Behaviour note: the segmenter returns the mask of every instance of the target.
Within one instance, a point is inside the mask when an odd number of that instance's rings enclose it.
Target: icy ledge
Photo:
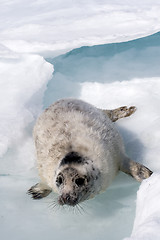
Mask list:
[[[1,32],[0,37],[0,42],[13,51],[24,53],[38,53],[46,57],[58,55],[70,50],[76,48],[86,45],[91,46],[99,44],[118,42],[123,42],[152,34],[160,30],[160,24],[159,18],[160,6],[158,0],[143,0],[139,1],[135,0],[131,1],[125,0],[121,1],[115,0],[86,0],[88,1],[62,0],[57,1],[53,0],[40,1],[34,0],[19,0],[13,1],[9,0],[7,1],[1,1],[0,16],[0,28]]]
[[[34,163],[33,158],[33,146],[31,130],[32,129],[31,125],[37,117],[42,108],[42,100],[46,86],[52,75],[53,70],[53,66],[45,61],[41,56],[30,54],[17,54],[13,52],[1,45],[0,46],[0,100],[1,104],[0,109],[0,117],[1,115],[0,128],[0,174],[9,173],[17,174],[20,170],[23,172],[32,167]]]
[[[130,238],[126,238],[123,240],[159,240],[160,238],[160,190],[159,186],[160,178],[160,174],[156,173],[154,173],[150,178],[144,181],[141,185],[139,190],[137,194],[137,200],[136,215],[133,230]]]

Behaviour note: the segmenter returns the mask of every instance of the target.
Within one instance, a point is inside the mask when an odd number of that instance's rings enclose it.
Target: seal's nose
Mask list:
[[[64,194],[63,194],[59,197],[58,202],[60,205],[64,205],[67,204],[65,205],[75,206],[77,203],[77,198],[73,197],[70,197],[72,196],[68,193]]]

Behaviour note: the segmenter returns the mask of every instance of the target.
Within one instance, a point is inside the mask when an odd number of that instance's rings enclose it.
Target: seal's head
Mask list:
[[[60,164],[58,171],[56,175],[56,184],[59,195],[58,202],[61,205],[67,205],[74,206],[79,203],[94,196],[95,194],[95,189],[97,190],[96,186],[99,180],[99,173],[92,165],[90,160],[86,158],[81,157],[78,153],[72,152],[70,152],[63,158]]]

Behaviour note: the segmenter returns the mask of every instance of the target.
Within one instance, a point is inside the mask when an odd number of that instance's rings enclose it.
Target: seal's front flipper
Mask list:
[[[136,107],[134,106],[130,106],[132,107],[127,108],[127,106],[123,106],[113,110],[103,110],[103,112],[105,112],[111,120],[113,122],[114,122],[121,118],[127,117],[131,115],[136,111]]]
[[[149,177],[150,177],[150,176],[153,172],[149,169],[143,165],[139,163],[133,161],[128,158],[126,158],[125,161],[123,161],[120,167],[120,170],[130,175],[138,181],[140,182],[145,179]]]
[[[52,191],[51,188],[50,188],[44,184],[42,183],[37,183],[37,184],[33,186],[29,189],[27,193],[30,195],[32,195],[32,198],[35,199],[40,199],[49,195],[51,192]]]

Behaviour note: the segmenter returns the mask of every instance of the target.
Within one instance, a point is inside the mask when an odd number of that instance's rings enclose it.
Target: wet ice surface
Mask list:
[[[135,204],[136,194],[139,184],[135,182],[127,176],[121,173],[116,179],[108,191],[96,197],[95,199],[87,201],[79,206],[78,208],[58,207],[59,206],[54,207],[54,201],[56,197],[53,193],[45,199],[39,201],[33,200],[27,195],[25,193],[30,186],[37,181],[37,179],[19,176],[5,176],[1,177],[1,181],[2,185],[1,190],[1,212],[0,216],[1,228],[1,236],[5,239],[10,239],[11,237],[18,240],[22,239],[26,240],[34,238],[43,239],[47,237],[48,240],[55,238],[59,240],[64,239],[74,239],[76,235],[76,239],[106,239],[106,237],[113,240],[119,239],[123,239],[124,236],[129,236],[131,232],[135,213]],[[117,231],[113,231],[113,225],[116,230]]]
[[[77,1],[19,1],[10,1],[1,2],[0,15],[0,96],[1,101],[0,110],[1,119],[0,124],[0,227],[1,239],[49,239],[80,239],[120,240],[126,237],[132,240],[159,240],[160,236],[159,229],[160,216],[159,203],[159,177],[158,173],[142,184],[138,192],[137,207],[136,203],[137,191],[140,185],[129,177],[122,173],[118,175],[113,183],[107,191],[93,199],[86,202],[76,209],[54,207],[55,195],[51,194],[46,198],[39,201],[33,201],[26,193],[31,186],[39,181],[35,165],[34,145],[32,138],[32,129],[36,119],[44,108],[56,100],[63,97],[76,97],[87,101],[98,107],[111,109],[124,105],[136,105],[137,111],[132,117],[120,120],[116,125],[122,134],[128,155],[137,161],[142,162],[156,172],[160,171],[160,163],[159,159],[160,125],[159,121],[160,115],[159,107],[160,97],[160,72],[159,68],[160,56],[160,33],[144,38],[129,42],[121,42],[127,40],[145,36],[159,30],[159,14],[160,8],[159,1],[124,1],[122,6],[117,0],[111,1],[83,1],[77,5]],[[101,45],[90,47],[74,48],[82,46],[115,42],[123,43]],[[73,51],[66,53],[68,49],[74,49]],[[66,54],[60,56],[61,52]]]

